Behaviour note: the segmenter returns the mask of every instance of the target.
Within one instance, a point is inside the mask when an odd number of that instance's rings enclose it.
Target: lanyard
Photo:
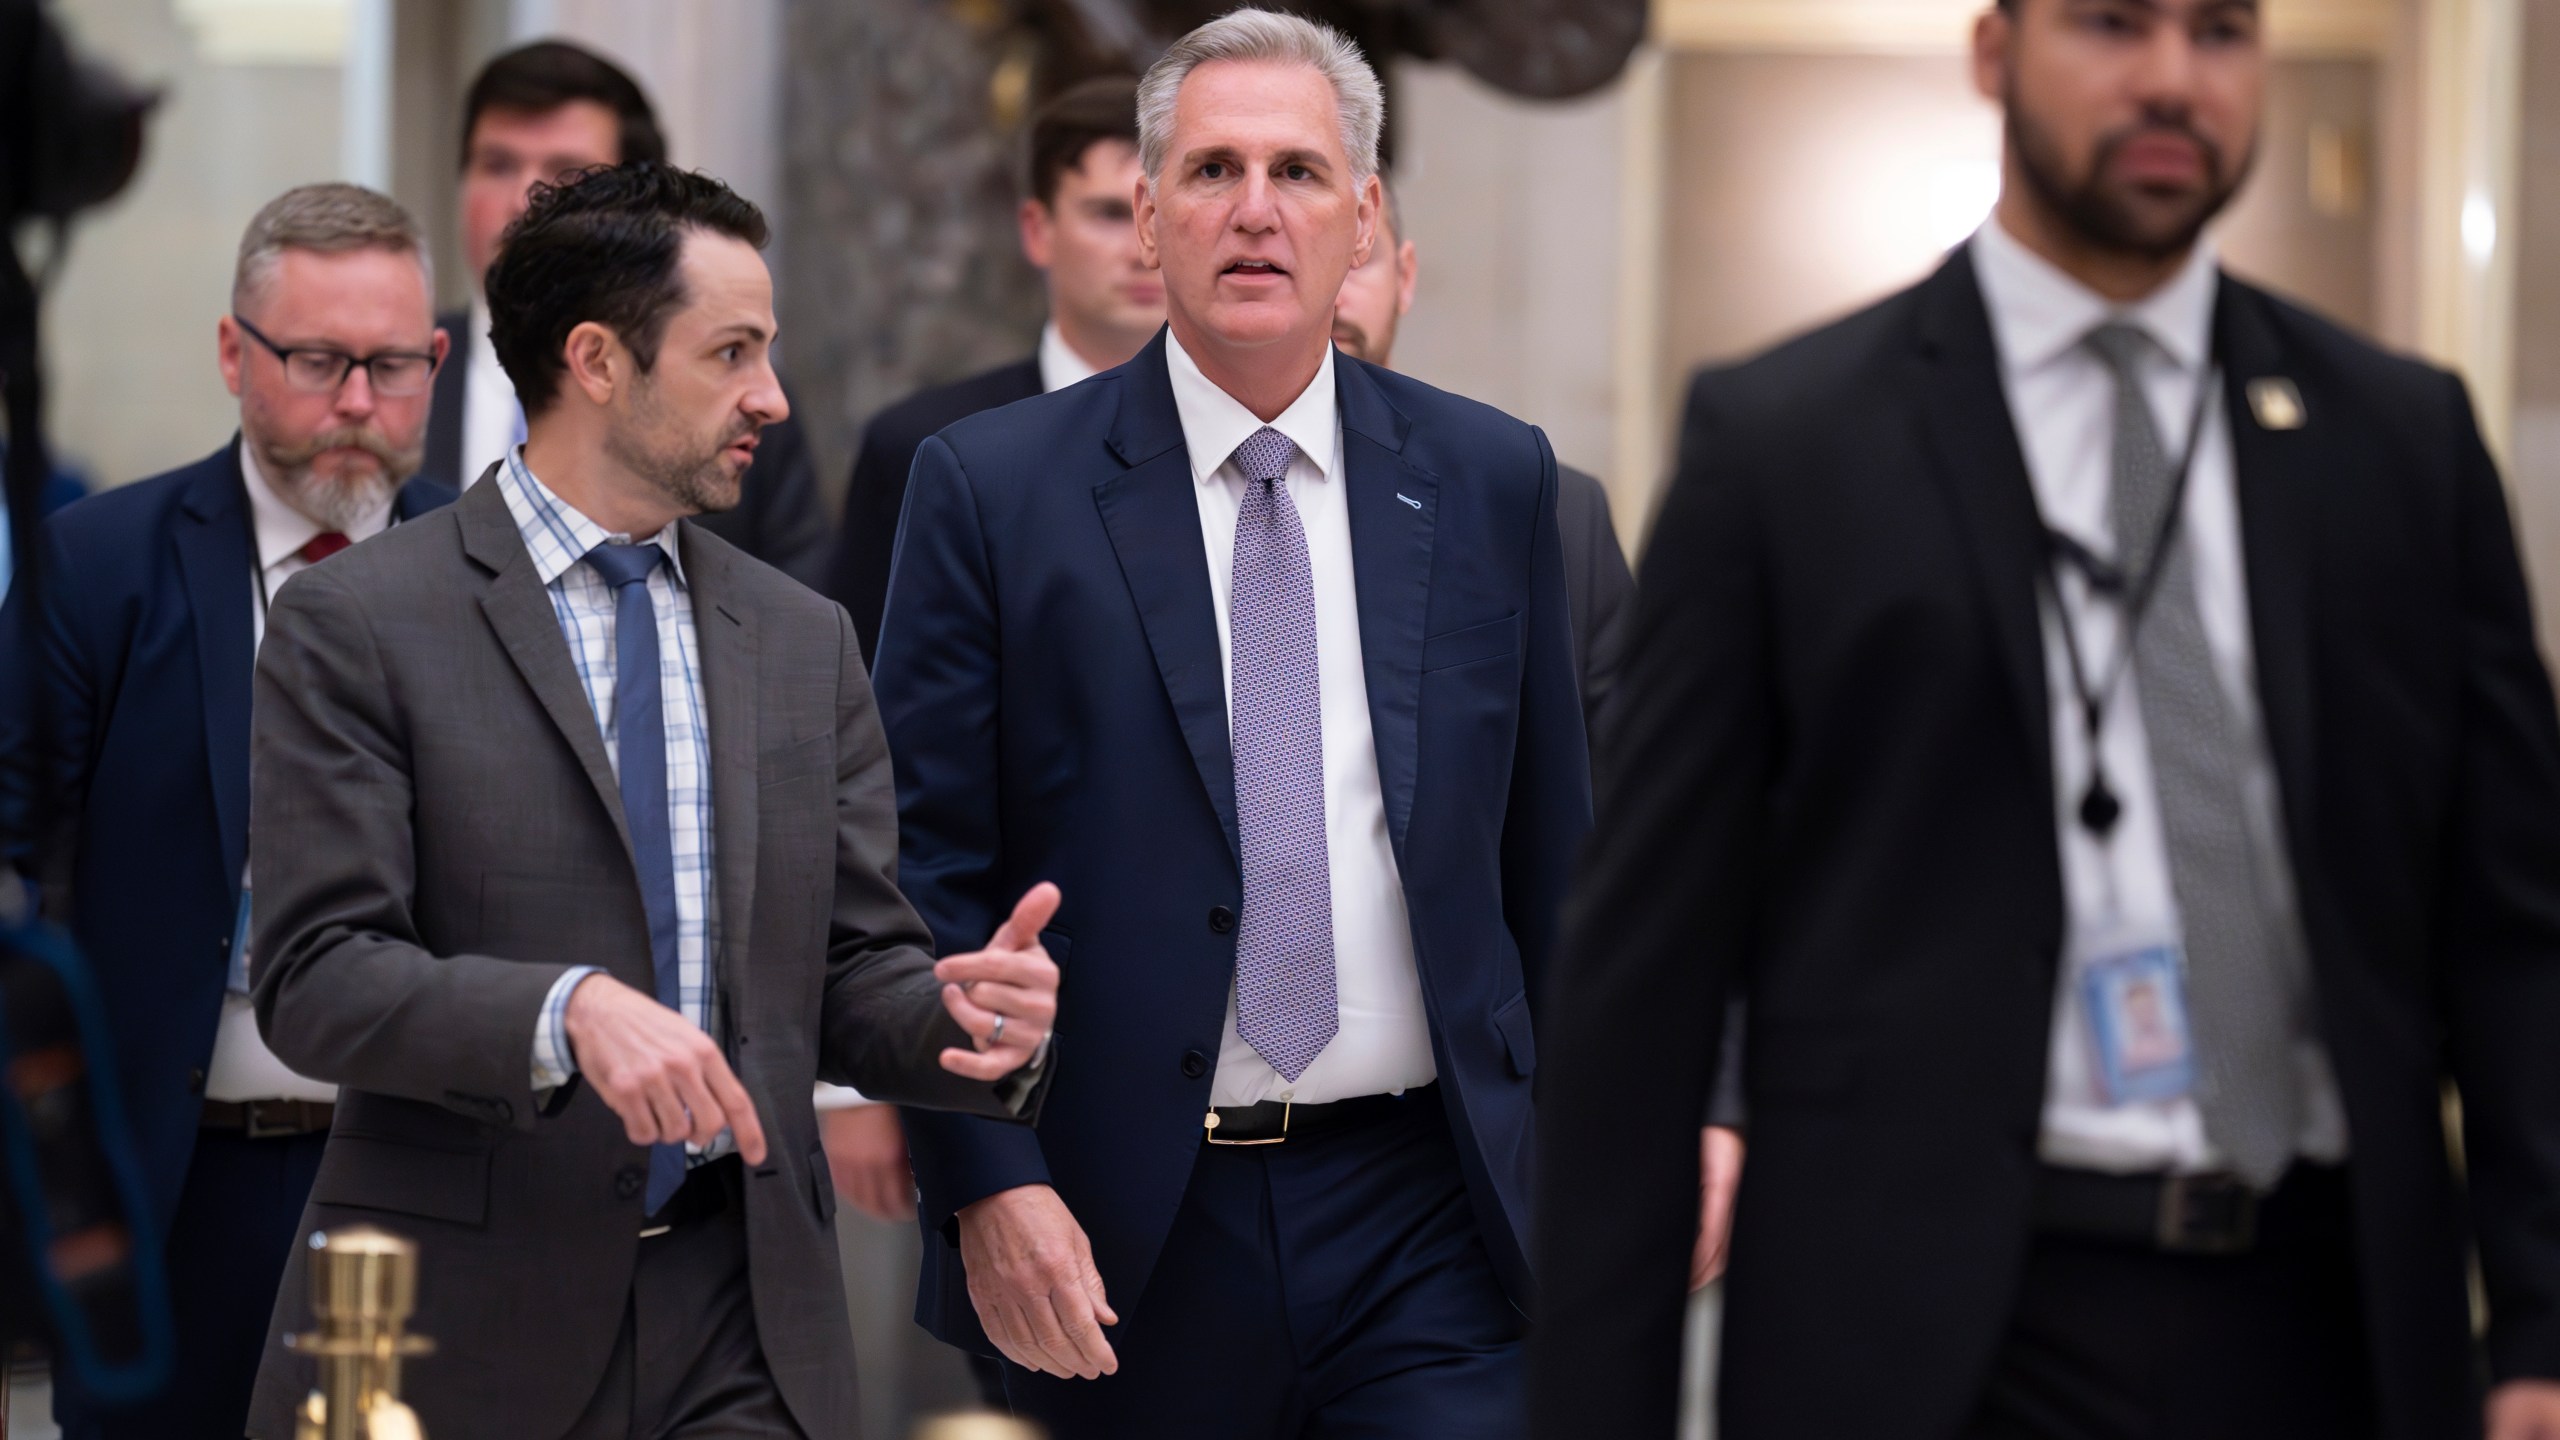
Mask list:
[[[2219,387],[2219,365],[2209,365],[2197,391],[2185,446],[2173,478],[2167,505],[2140,575],[2128,573],[2124,537],[2118,538],[2118,559],[2112,563],[2047,523],[2044,528],[2049,563],[2039,569],[2039,580],[2054,607],[2068,661],[2074,694],[2082,714],[2090,760],[2090,778],[2076,810],[2082,826],[2104,841],[2122,815],[2122,804],[2108,780],[2102,745],[2106,714],[2130,667],[2140,629],[2148,615],[2182,525],[2185,502],[2204,432],[2208,404]],[[2064,607],[2055,572],[2065,564],[2080,572],[2093,595],[2115,602],[2123,616],[2121,640],[2106,672],[2093,680],[2069,611]]]

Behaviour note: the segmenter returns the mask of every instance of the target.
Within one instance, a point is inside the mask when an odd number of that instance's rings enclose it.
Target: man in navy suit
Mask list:
[[[286,1069],[262,1044],[247,994],[245,954],[251,674],[269,595],[301,568],[451,499],[450,492],[417,479],[432,382],[449,342],[433,321],[428,260],[416,222],[391,199],[349,184],[291,190],[256,215],[241,243],[229,313],[217,324],[220,370],[240,402],[240,433],[204,460],[69,506],[44,525],[41,585],[15,587],[11,608],[42,592],[41,642],[28,654],[14,612],[0,626],[0,693],[51,705],[63,829],[48,847],[47,902],[83,947],[98,979],[148,1193],[165,1232],[178,1347],[175,1375],[162,1394],[138,1407],[102,1408],[57,1370],[56,1411],[67,1437],[236,1438],[242,1433],[276,1288],[331,1122],[333,1092]],[[24,706],[0,706],[0,753],[24,754]]]
[[[1038,1131],[910,1115],[928,1247],[919,1318],[952,1343],[1002,1352],[1013,1403],[1064,1440],[1088,1437],[1509,1436],[1518,1434],[1534,1043],[1531,1019],[1572,854],[1588,825],[1588,780],[1556,517],[1557,465],[1540,433],[1499,413],[1337,354],[1328,341],[1339,287],[1375,241],[1380,87],[1349,41],[1305,20],[1242,9],[1180,40],[1142,83],[1138,226],[1168,294],[1169,332],[1097,381],[963,421],[921,447],[912,479],[875,680],[898,769],[904,887],[944,944],[963,943],[1026,881],[1056,880],[1066,899],[1043,943],[1063,967],[1062,1068]]]

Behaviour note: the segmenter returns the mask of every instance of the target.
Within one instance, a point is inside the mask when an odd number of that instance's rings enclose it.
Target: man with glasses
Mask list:
[[[96,968],[152,1207],[164,1230],[179,1349],[171,1383],[144,1404],[109,1409],[57,1373],[55,1412],[67,1437],[239,1437],[274,1296],[328,1134],[334,1091],[287,1070],[261,1041],[247,993],[249,731],[252,664],[271,596],[292,574],[450,499],[452,492],[417,479],[433,379],[449,342],[433,320],[428,258],[416,222],[391,199],[353,185],[321,184],[288,191],[254,217],[240,245],[229,313],[217,325],[220,371],[240,402],[240,433],[204,460],[70,506],[46,523],[41,587],[18,587],[10,604],[43,603],[42,641],[27,654],[15,616],[0,626],[0,695],[38,694],[51,709],[64,824],[45,891]],[[0,706],[0,752],[25,745],[23,706]]]

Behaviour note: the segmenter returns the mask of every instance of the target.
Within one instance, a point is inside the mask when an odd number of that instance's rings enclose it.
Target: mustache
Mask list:
[[[367,427],[349,426],[321,432],[303,443],[290,447],[280,447],[276,458],[289,466],[301,466],[309,463],[325,452],[334,449],[355,449],[371,456],[388,471],[396,470],[403,458],[401,450],[379,433]]]

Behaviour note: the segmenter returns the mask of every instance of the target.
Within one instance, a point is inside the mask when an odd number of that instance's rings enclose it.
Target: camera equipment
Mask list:
[[[67,935],[40,915],[31,878],[41,874],[57,806],[48,686],[38,681],[0,699],[26,707],[28,742],[0,759],[0,1348],[24,1335],[47,1339],[87,1392],[108,1401],[150,1393],[165,1376],[172,1341],[157,1240],[121,1115],[98,997]],[[28,221],[50,222],[48,274],[59,265],[71,216],[118,193],[137,169],[150,97],[74,56],[35,0],[0,0],[0,385],[9,437],[5,490],[15,559],[11,579],[18,654],[33,667],[42,605],[38,498],[51,466],[42,431],[38,283],[23,264],[15,242]]]

